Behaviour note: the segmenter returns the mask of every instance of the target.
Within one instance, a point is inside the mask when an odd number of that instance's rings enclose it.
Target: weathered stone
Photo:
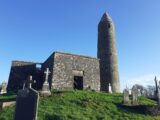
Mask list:
[[[83,85],[83,89],[88,89],[88,86],[90,86],[90,89],[93,90],[99,91],[100,90],[100,86],[99,61],[98,59],[86,56],[77,55],[66,53],[59,52],[55,52],[44,62],[43,67],[44,68],[49,68],[52,74],[49,77],[49,82],[53,90],[54,89],[74,89],[74,83],[76,78],[79,78],[79,81],[81,81]]]
[[[18,61],[12,61],[12,64],[10,72],[9,79],[7,87],[7,91],[17,91],[23,88],[24,83],[25,83],[28,78],[29,75],[32,75],[34,80],[35,79],[37,80],[36,83],[36,84],[33,85],[33,88],[40,89],[41,89],[43,81],[42,80],[43,77],[42,76],[41,68],[37,67],[37,65],[41,65],[43,63],[34,62]]]
[[[29,74],[29,76],[26,82],[28,88],[32,88],[32,84],[36,83],[35,79],[34,81],[31,74],[30,76]]]
[[[50,73],[49,69],[48,67],[44,73],[45,73],[45,81],[43,85],[42,90],[40,93],[40,95],[45,97],[50,96],[51,96],[51,92],[49,87],[48,78],[48,77],[51,72]]]
[[[16,102],[16,108],[15,113],[14,120],[36,120],[37,118],[37,112],[38,104],[39,96],[38,92],[31,88],[27,89],[29,88],[22,90],[21,89],[18,93],[17,99]]]
[[[110,82],[109,85],[109,93],[112,93],[112,88]]]
[[[111,83],[112,88],[112,92],[120,92],[119,71],[118,73],[118,69],[117,54],[116,45],[115,34],[115,30],[113,22],[110,16],[106,13],[104,13],[98,26],[98,49],[97,56],[100,60],[100,68],[101,86],[101,90],[109,92],[109,83]]]
[[[128,89],[124,89],[123,94],[123,104],[130,104],[129,95],[129,90]]]
[[[132,92],[132,104],[134,105],[138,105],[139,103],[138,97],[138,93],[139,93],[137,88],[134,86],[133,85]]]
[[[4,82],[1,84],[0,93],[1,94],[3,94],[7,93],[7,84],[8,83]]]
[[[5,108],[8,107],[14,106],[16,103],[15,101],[8,101],[4,102],[0,102],[0,110]]]
[[[69,53],[55,52],[43,63],[28,62],[20,61],[13,61],[12,64],[7,90],[10,91],[17,91],[18,89],[22,89],[26,79],[27,79],[28,75],[32,75],[33,79],[37,80],[35,85],[32,87],[38,90],[46,89],[48,85],[45,81],[43,73],[46,68],[50,69],[51,73],[48,79],[49,85],[50,90],[55,89],[88,89],[88,88],[92,90],[99,91],[99,90],[109,92],[109,83],[111,84],[112,92],[119,92],[120,90],[120,86],[118,69],[117,54],[116,46],[115,37],[114,25],[109,15],[105,13],[102,18],[99,24],[98,29],[98,58],[96,58],[80,55],[71,54]],[[42,67],[40,68],[35,66],[42,65]]]

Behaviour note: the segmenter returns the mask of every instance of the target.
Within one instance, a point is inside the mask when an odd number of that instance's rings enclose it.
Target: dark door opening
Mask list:
[[[74,89],[83,90],[83,77],[81,76],[74,76]]]

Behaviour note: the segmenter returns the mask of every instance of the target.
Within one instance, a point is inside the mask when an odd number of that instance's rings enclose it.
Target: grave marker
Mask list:
[[[16,104],[16,108],[15,113],[14,120],[36,120],[37,118],[37,111],[38,105],[39,95],[37,91],[31,88],[27,88],[23,90],[21,90],[19,91],[17,97]]]
[[[129,95],[129,91],[126,87],[126,89],[124,89],[123,94],[123,104],[130,104]]]
[[[112,87],[110,83],[109,84],[109,93],[112,93]]]
[[[138,93],[139,93],[137,88],[134,86],[133,85],[132,92],[132,104],[134,105],[138,105],[139,104],[138,97]]]
[[[7,93],[7,83],[5,82],[3,82],[0,89],[0,94],[4,94]]]
[[[41,96],[48,97],[46,96],[51,96],[51,92],[49,86],[48,79],[49,75],[51,72],[50,73],[49,68],[46,68],[46,71],[44,72],[45,76],[45,82],[43,83],[42,90],[40,93]]]

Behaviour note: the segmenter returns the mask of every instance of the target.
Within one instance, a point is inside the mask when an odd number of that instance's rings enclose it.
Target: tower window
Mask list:
[[[110,28],[110,23],[108,23],[108,28]]]

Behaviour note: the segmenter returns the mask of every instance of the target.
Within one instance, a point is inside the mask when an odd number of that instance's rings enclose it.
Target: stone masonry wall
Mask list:
[[[42,72],[44,73],[47,67],[48,69],[49,67],[49,70],[51,73],[48,78],[49,83],[50,87],[51,90],[51,86],[53,75],[53,70],[54,66],[53,68],[54,62],[54,52],[42,65]],[[45,77],[43,73],[43,81],[43,83],[45,79],[44,78]]]
[[[54,62],[51,63],[54,63],[53,69],[52,82],[52,89],[73,89],[74,76],[83,76],[83,88],[86,89],[89,87],[90,87],[90,89],[98,91],[100,90],[100,76],[99,61],[98,59],[89,57],[76,55],[64,53],[59,52],[55,52],[54,57]]]
[[[26,81],[29,75],[32,75],[34,80],[37,80],[36,84],[33,86],[37,89],[39,88],[37,86],[39,85],[35,85],[40,83],[37,81],[42,81],[40,80],[39,80],[41,75],[41,74],[40,70],[36,68],[36,64],[40,64],[38,63],[31,62],[19,61],[12,61],[12,64],[10,72],[8,84],[7,89],[7,91],[17,91],[18,89],[22,89],[23,87],[24,82]]]
[[[73,89],[74,80],[74,76],[78,76],[83,77],[83,89],[90,89],[98,91],[100,90],[100,74],[99,63],[99,59],[94,58],[85,56],[69,54],[68,53],[54,52],[43,64],[39,63],[32,62],[18,61],[12,61],[12,64],[8,83],[7,90],[8,91],[17,91],[18,89],[22,89],[24,83],[27,79],[29,75],[32,75],[34,80],[36,80],[36,83],[32,86],[36,89],[40,90],[42,87],[44,80],[44,72],[48,67],[51,73],[49,76],[49,80],[50,88],[55,89]],[[42,67],[37,69],[36,65],[38,64],[42,65]]]

